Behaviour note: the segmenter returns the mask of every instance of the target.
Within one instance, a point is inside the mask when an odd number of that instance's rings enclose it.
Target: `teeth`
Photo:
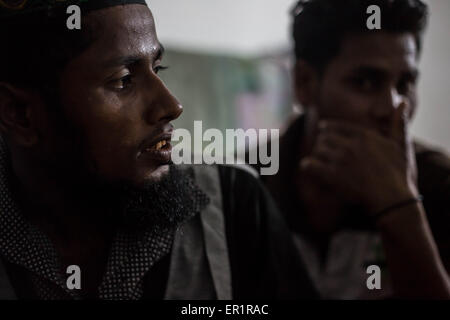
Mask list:
[[[157,143],[155,148],[156,150],[160,150],[161,148],[167,144],[166,140],[163,140]]]
[[[160,141],[155,145],[146,149],[145,151],[148,152],[152,150],[161,150],[165,145],[169,143],[169,142],[165,140],[162,140]]]

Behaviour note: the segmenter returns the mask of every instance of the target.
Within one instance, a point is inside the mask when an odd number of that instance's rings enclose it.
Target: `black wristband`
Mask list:
[[[388,207],[383,209],[376,213],[372,215],[372,218],[376,221],[386,214],[391,211],[393,211],[406,206],[413,204],[418,203],[423,201],[423,197],[424,196],[420,195],[418,197],[410,198],[406,200],[396,203]]]

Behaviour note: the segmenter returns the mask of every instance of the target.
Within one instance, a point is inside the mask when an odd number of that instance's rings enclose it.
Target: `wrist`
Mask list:
[[[390,230],[392,226],[398,226],[402,228],[407,228],[411,227],[422,220],[422,218],[424,211],[422,203],[422,198],[420,195],[419,197],[407,199],[407,200],[397,203],[392,206],[388,207],[384,210],[373,216],[373,220],[378,229],[383,230]]]
[[[383,189],[383,193],[372,199],[372,201],[367,201],[368,205],[367,208],[370,216],[375,216],[380,213],[384,210],[408,200],[413,199],[417,199],[421,201],[421,196],[415,184],[409,183],[405,184],[400,185],[402,186],[391,188],[387,188]]]

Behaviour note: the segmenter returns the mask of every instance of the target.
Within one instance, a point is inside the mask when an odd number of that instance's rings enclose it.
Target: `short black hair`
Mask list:
[[[295,54],[297,59],[303,59],[321,73],[328,64],[339,52],[342,41],[346,36],[357,33],[378,32],[367,29],[366,23],[368,16],[367,9],[371,5],[378,5],[381,10],[381,31],[396,33],[410,33],[414,34],[419,54],[422,47],[422,36],[427,24],[428,16],[428,7],[420,0],[300,0],[293,10],[294,21],[293,26],[293,34],[295,45]]]

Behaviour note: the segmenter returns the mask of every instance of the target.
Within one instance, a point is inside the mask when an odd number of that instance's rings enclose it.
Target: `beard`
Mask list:
[[[171,229],[176,228],[200,210],[202,206],[209,201],[207,197],[194,182],[192,169],[183,170],[174,165],[170,165],[168,173],[156,181],[148,181],[138,186],[128,181],[115,181],[107,180],[99,174],[92,162],[86,159],[85,138],[81,130],[70,121],[64,112],[58,94],[47,100],[52,108],[55,126],[58,133],[59,145],[70,147],[60,150],[49,162],[45,161],[55,180],[70,178],[70,186],[64,183],[75,202],[89,210],[78,210],[91,216],[83,217],[99,223],[114,224],[129,231]],[[72,159],[69,163],[58,159]],[[71,172],[70,177],[65,177],[67,172]],[[92,211],[97,213],[92,217]],[[73,155],[69,158],[67,154]]]
[[[117,195],[117,210],[119,222],[124,228],[131,230],[139,230],[143,229],[162,230],[177,228],[186,220],[191,217],[196,213],[197,195],[200,191],[193,181],[188,172],[184,171],[172,164],[168,173],[158,181],[151,181],[139,187],[125,183],[115,187],[112,193]]]
[[[104,181],[100,177],[95,178],[95,182],[90,178],[89,188],[84,188],[78,196],[88,207],[97,209],[99,213],[94,219],[99,219],[105,223],[112,223],[124,230],[130,232],[159,231],[176,229],[184,222],[195,215],[200,210],[200,206],[205,199],[203,192],[196,186],[191,176],[192,172],[187,170],[183,170],[171,164],[169,172],[157,181],[150,181],[138,186],[125,182],[117,182],[113,183]]]

